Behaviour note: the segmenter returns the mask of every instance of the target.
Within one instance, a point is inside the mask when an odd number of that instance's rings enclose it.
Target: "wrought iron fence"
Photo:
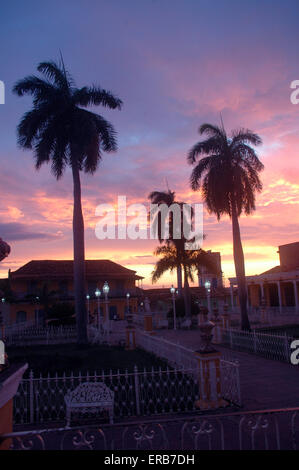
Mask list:
[[[73,326],[49,326],[43,327],[31,326],[15,328],[7,328],[1,333],[0,331],[0,339],[4,339],[7,346],[47,345],[54,344],[65,344],[77,342],[77,330],[75,325]],[[89,340],[94,343],[108,343],[112,345],[119,344],[125,340],[125,321],[111,321],[111,330],[109,333],[107,330],[90,325],[88,325],[88,332]]]
[[[44,327],[31,326],[25,328],[15,329],[9,330],[11,329],[6,328],[3,333],[6,345],[13,346],[11,345],[20,346],[32,345],[47,344],[62,344],[75,342],[76,340],[77,331],[75,326],[60,326],[56,327],[52,326]]]
[[[178,369],[156,370],[149,370],[138,371],[136,366],[133,373],[126,372],[122,373],[96,373],[84,375],[65,374],[45,377],[41,375],[36,378],[31,370],[28,378],[23,379],[14,398],[14,423],[19,424],[55,422],[65,420],[65,407],[64,396],[71,390],[81,383],[91,381],[100,381],[106,384],[114,393],[114,417],[119,418],[178,412],[195,411],[195,401],[199,399],[198,383],[194,371]]]
[[[251,332],[234,329],[225,329],[221,328],[222,338],[222,343],[229,346],[232,349],[256,354],[264,357],[289,363],[290,361],[291,352],[290,345],[293,339],[286,335],[282,335],[261,333],[254,330]]]
[[[0,436],[0,442],[10,444],[14,449],[27,450],[69,450],[73,449],[102,450],[191,450],[297,450],[299,445],[299,408],[290,408],[286,409],[270,410],[209,415],[195,415],[155,420],[147,420],[107,425],[100,424],[68,428],[64,427],[23,432],[16,432]]]

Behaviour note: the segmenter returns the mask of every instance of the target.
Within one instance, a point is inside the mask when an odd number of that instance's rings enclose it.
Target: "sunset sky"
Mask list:
[[[47,166],[35,172],[31,152],[18,149],[16,141],[16,127],[22,115],[31,105],[30,97],[18,98],[10,92],[15,81],[35,72],[39,61],[59,59],[60,49],[67,67],[79,86],[97,84],[117,94],[125,103],[121,111],[96,110],[113,123],[118,133],[118,150],[116,154],[105,155],[97,173],[92,176],[82,175],[82,196],[86,228],[86,258],[110,259],[136,270],[145,277],[144,286],[150,286],[150,275],[155,260],[152,253],[156,245],[155,241],[99,240],[95,237],[95,207],[101,203],[115,203],[118,195],[126,195],[128,203],[145,202],[151,190],[166,190],[166,180],[179,199],[188,202],[201,202],[201,194],[192,192],[189,185],[190,167],[186,161],[186,155],[191,146],[200,139],[197,128],[204,122],[220,124],[220,111],[227,130],[245,126],[258,133],[264,141],[258,152],[265,166],[262,178],[264,189],[257,199],[256,213],[240,219],[247,274],[257,274],[278,264],[277,245],[299,241],[299,106],[290,103],[290,83],[299,78],[299,0],[214,0],[110,0],[54,0],[47,2],[28,0],[24,2],[7,2],[1,5],[0,30],[0,78],[6,85],[6,104],[0,106],[1,137],[0,144],[1,174],[0,236],[11,245],[11,255],[0,265],[0,277],[6,277],[8,268],[15,270],[30,259],[70,259],[72,255],[72,178],[69,170],[59,182],[55,180]],[[218,222],[215,216],[204,213],[205,248],[221,252],[225,278],[234,275],[230,219],[226,218]],[[173,281],[166,275],[159,284],[167,286]]]

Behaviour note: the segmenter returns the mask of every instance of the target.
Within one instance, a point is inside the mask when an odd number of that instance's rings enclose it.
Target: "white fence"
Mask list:
[[[290,345],[293,340],[293,338],[286,335],[282,335],[262,333],[255,330],[251,332],[234,329],[221,329],[222,343],[229,346],[232,350],[233,349],[256,354],[267,358],[286,362],[290,362],[290,358],[291,354]]]
[[[174,343],[163,338],[146,334],[140,331],[136,331],[136,337],[137,345],[140,347],[162,359],[167,360],[170,365],[192,373],[194,380],[198,380],[199,374],[198,367],[198,363],[193,350],[187,348],[177,343]],[[221,387],[222,397],[234,404],[241,406],[241,396],[239,372],[239,365],[238,361],[231,359],[232,360],[221,359],[220,363],[221,373]]]
[[[45,345],[74,343],[77,339],[77,330],[76,325],[68,326],[53,326],[39,327],[26,325],[26,327],[21,325],[17,328],[6,328],[0,331],[0,339],[4,339],[7,346]],[[112,345],[120,344],[125,341],[125,321],[111,321],[109,330],[88,325],[88,334],[89,340],[93,343],[108,343]]]
[[[21,329],[13,330],[5,329],[3,334],[5,341],[6,345],[11,346],[19,346],[47,344],[60,344],[71,343],[76,341],[77,331],[75,326],[43,327],[39,327],[34,326]]]

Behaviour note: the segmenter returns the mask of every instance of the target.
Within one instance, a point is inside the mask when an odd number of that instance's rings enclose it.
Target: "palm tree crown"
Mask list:
[[[28,94],[33,96],[33,108],[24,115],[18,126],[18,142],[21,147],[34,150],[35,163],[37,170],[44,163],[51,162],[51,169],[57,180],[61,177],[67,165],[78,164],[78,169],[90,173],[95,172],[102,155],[102,151],[109,152],[116,150],[115,130],[112,125],[101,116],[84,108],[91,105],[100,105],[113,109],[121,109],[122,101],[107,91],[95,86],[91,87],[76,88],[73,80],[65,70],[63,64],[60,65],[54,62],[41,62],[37,68],[44,78],[29,76],[17,82],[13,90],[19,97]]]
[[[255,193],[261,191],[262,185],[258,173],[264,168],[255,151],[250,145],[259,145],[263,142],[258,135],[246,129],[241,129],[233,132],[231,137],[228,137],[224,129],[210,124],[203,124],[198,131],[201,135],[206,134],[208,138],[194,145],[189,152],[188,157],[189,164],[196,165],[192,172],[190,179],[191,186],[193,190],[201,189],[209,211],[215,213],[218,219],[224,214],[232,215],[232,209],[236,210],[238,217],[243,211],[249,215],[255,208]]]

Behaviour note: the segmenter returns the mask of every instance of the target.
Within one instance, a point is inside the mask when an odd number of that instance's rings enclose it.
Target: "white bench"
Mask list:
[[[71,416],[72,412],[85,414],[89,412],[96,413],[105,410],[109,412],[109,421],[112,425],[113,421],[114,394],[103,382],[84,382],[76,387],[73,391],[68,392],[65,396],[67,426],[70,426]]]

